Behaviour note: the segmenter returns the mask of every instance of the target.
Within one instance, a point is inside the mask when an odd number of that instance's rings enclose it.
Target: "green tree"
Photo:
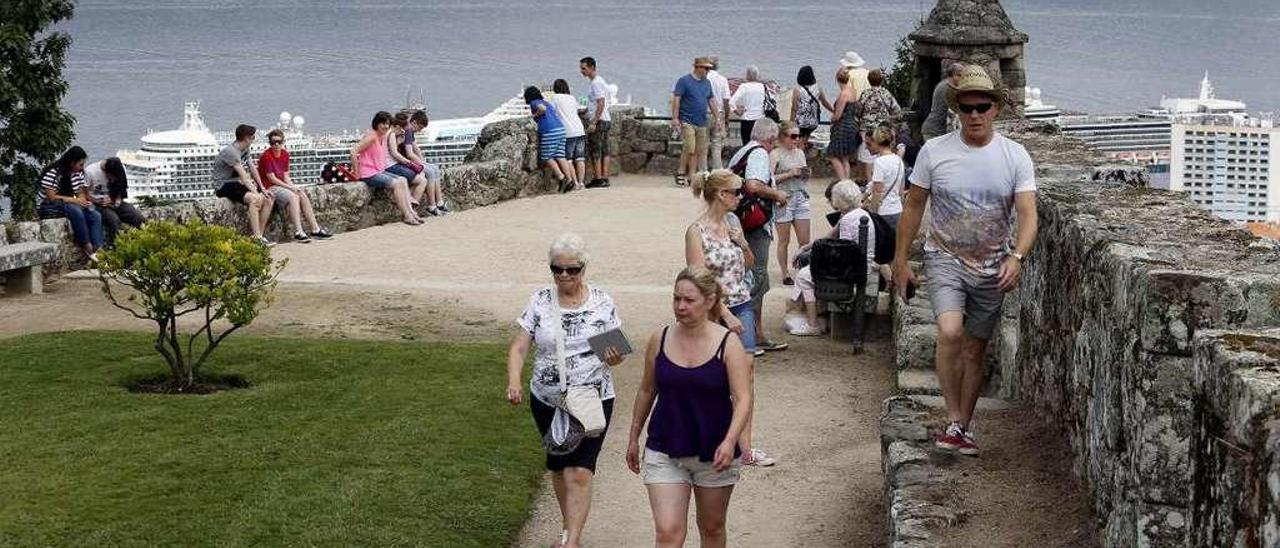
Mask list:
[[[910,40],[905,35],[895,44],[895,63],[886,75],[884,87],[890,91],[899,104],[905,109],[910,109],[912,105],[912,97],[913,93],[912,86],[916,68],[915,63],[915,55]]]
[[[157,330],[154,346],[168,364],[177,387],[181,390],[199,382],[199,369],[223,340],[255,319],[261,307],[269,304],[283,260],[273,265],[268,249],[229,228],[193,220],[185,224],[154,220],[137,229],[124,232],[118,237],[114,248],[99,253],[99,269],[103,292],[111,303],[138,318],[156,322]],[[193,313],[200,327],[190,334],[180,334],[179,319]],[[128,288],[127,296],[122,303],[112,286],[113,282]]]
[[[72,142],[74,118],[59,106],[69,87],[61,75],[71,38],[64,32],[48,32],[47,27],[73,16],[73,2],[66,0],[0,0],[0,187],[11,200],[12,216],[18,219],[34,219],[36,207],[36,187],[41,168],[55,159]]]

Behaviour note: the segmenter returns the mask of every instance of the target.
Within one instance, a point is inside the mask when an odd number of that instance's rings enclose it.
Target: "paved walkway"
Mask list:
[[[254,327],[255,332],[310,332],[348,336],[385,336],[480,339],[509,336],[511,323],[535,288],[551,283],[545,250],[557,234],[570,229],[584,236],[592,255],[587,280],[609,291],[618,304],[629,337],[637,342],[671,319],[669,293],[673,278],[683,265],[683,231],[702,208],[688,190],[671,187],[667,177],[615,177],[614,188],[519,200],[430,220],[425,226],[388,225],[339,235],[332,241],[278,246],[273,254],[291,261],[281,279],[281,297]],[[771,337],[793,343],[790,351],[770,354],[758,364],[755,439],[780,461],[773,469],[747,469],[732,501],[728,527],[732,546],[877,546],[886,540],[876,419],[890,386],[888,346],[871,343],[866,354],[853,358],[847,345],[820,338],[793,339],[781,331],[783,291],[775,288],[767,300],[765,319]],[[642,357],[631,357],[617,368],[618,404],[598,469],[592,510],[584,540],[587,546],[651,546],[652,526],[645,490],[622,462]],[[28,311],[74,320],[50,328],[144,326],[103,305],[93,283],[56,283],[52,295],[5,299],[15,314],[0,319],[0,334],[43,329]],[[557,507],[548,485],[540,493],[518,546],[546,546],[557,537],[560,526]],[[502,386],[494,386],[492,406],[505,405]],[[820,224],[826,205],[817,198],[815,217]],[[476,365],[501,369],[504,363]],[[817,182],[810,194],[822,196]],[[48,312],[69,307],[66,314]],[[696,545],[696,532],[687,544]]]

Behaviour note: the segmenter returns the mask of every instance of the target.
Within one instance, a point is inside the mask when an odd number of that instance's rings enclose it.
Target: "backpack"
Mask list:
[[[833,281],[853,284],[866,282],[866,271],[864,253],[856,242],[837,238],[821,238],[814,241],[810,253],[810,272],[815,282],[822,281]]]
[[[767,224],[772,219],[772,200],[767,200],[748,190],[744,186],[742,197],[734,213],[738,218],[742,225],[744,233],[759,229]],[[731,171],[740,177],[745,177],[745,170],[751,155],[755,150],[760,148],[759,145],[747,145],[748,150],[742,154],[740,160],[731,167]]]
[[[874,213],[870,213],[871,221],[873,223],[875,231],[874,254],[874,259],[877,264],[888,264],[892,262],[896,253],[896,229],[887,222],[881,215]]]

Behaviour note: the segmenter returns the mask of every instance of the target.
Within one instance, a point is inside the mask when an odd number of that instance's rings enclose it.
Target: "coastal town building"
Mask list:
[[[1195,202],[1224,219],[1240,222],[1280,222],[1280,172],[1273,168],[1280,164],[1280,129],[1270,125],[1242,126],[1220,126],[1175,124],[1172,128],[1170,190],[1184,192]]]

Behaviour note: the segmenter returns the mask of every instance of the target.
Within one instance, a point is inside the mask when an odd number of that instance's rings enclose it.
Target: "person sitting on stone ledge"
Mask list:
[[[401,112],[393,116],[391,123],[391,129],[387,142],[388,152],[391,162],[386,171],[400,177],[405,178],[408,182],[411,205],[416,211],[428,186],[424,165],[406,156],[403,152],[406,148],[406,143],[412,143],[417,137],[405,137],[408,133],[409,117],[407,113]],[[440,215],[433,201],[429,201],[428,213],[433,216]]]
[[[545,164],[556,178],[559,192],[566,192],[575,187],[571,174],[573,169],[566,158],[565,141],[566,132],[554,105],[545,100],[540,90],[534,86],[529,86],[524,91],[524,99],[537,123],[539,138],[539,160]]]
[[[425,130],[429,123],[429,119],[424,110],[416,110],[404,114],[408,116],[407,128],[403,136],[403,143],[397,151],[413,164],[421,167],[421,171],[426,179],[425,196],[428,206],[428,213],[435,215],[444,215],[450,211],[444,201],[441,188],[443,173],[438,165],[426,161],[416,141],[417,134]]]
[[[838,182],[830,188],[829,200],[831,205],[840,215],[839,220],[825,237],[855,241],[859,238],[858,234],[862,219],[867,218],[867,240],[869,248],[873,248],[875,240],[875,224],[870,221],[870,216],[863,206],[862,193],[854,181],[846,179]],[[795,274],[795,287],[791,299],[803,303],[807,324],[789,330],[791,334],[799,336],[819,335],[823,332],[818,316],[818,305],[815,292],[815,285],[810,266],[805,266]],[[876,264],[872,250],[868,250],[866,255],[867,283],[870,288],[882,275],[887,278],[892,274],[887,266]],[[812,247],[812,243],[801,248],[800,253],[807,252]]]
[[[235,141],[225,147],[213,161],[212,176],[216,196],[247,206],[249,227],[255,240],[268,247],[276,245],[262,234],[267,224],[274,204],[274,198],[263,189],[256,170],[251,167],[250,147],[256,136],[256,127],[242,124],[235,128]]]
[[[72,146],[44,171],[40,184],[42,198],[37,212],[41,219],[66,218],[71,227],[75,244],[83,250],[87,261],[97,262],[96,252],[104,246],[102,217],[89,198],[89,192],[83,173],[87,153],[80,146]]]
[[[90,191],[91,200],[102,216],[102,222],[105,233],[105,246],[111,248],[123,224],[133,228],[140,227],[146,220],[145,216],[134,206],[124,201],[128,196],[127,176],[119,158],[112,157],[87,165],[84,170],[84,176]]]
[[[295,229],[293,241],[307,244],[313,238],[324,240],[332,238],[331,234],[322,228],[317,221],[312,204],[307,194],[299,187],[293,184],[289,173],[290,157],[285,145],[285,133],[279,129],[274,129],[268,133],[268,148],[261,154],[258,164],[258,174],[265,191],[273,196],[275,203],[285,206],[290,221]],[[309,233],[304,230],[302,221],[304,216],[312,229]]]
[[[392,115],[385,111],[378,111],[371,120],[371,128],[351,150],[351,165],[355,168],[357,177],[372,189],[386,189],[390,191],[392,199],[401,214],[403,223],[414,226],[424,224],[412,206],[407,179],[386,170],[392,165],[388,145]]]

